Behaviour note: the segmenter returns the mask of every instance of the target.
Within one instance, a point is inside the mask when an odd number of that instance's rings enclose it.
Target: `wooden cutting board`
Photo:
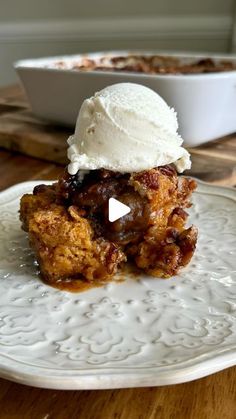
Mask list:
[[[25,154],[34,157],[61,164],[67,164],[67,159],[66,155],[67,145],[66,140],[72,133],[73,129],[65,128],[51,124],[34,116],[30,110],[27,100],[18,84],[17,86],[0,89],[0,147]],[[220,184],[236,185],[236,134],[223,138],[205,145],[190,149],[193,164],[189,174],[209,182]]]
[[[66,154],[67,146],[66,140],[72,132],[70,129],[57,126],[35,117],[30,110],[28,103],[19,86],[4,89],[0,89],[0,147],[10,150],[15,151],[34,157],[49,161],[56,162],[62,164],[66,164],[67,160]]]

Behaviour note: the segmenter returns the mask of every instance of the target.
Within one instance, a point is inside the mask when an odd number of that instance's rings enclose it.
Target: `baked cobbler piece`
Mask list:
[[[118,270],[123,271],[126,262],[130,261],[135,267],[155,277],[167,278],[174,275],[191,260],[196,244],[197,230],[192,226],[186,227],[187,216],[186,209],[191,205],[190,198],[197,184],[194,180],[178,176],[177,171],[181,173],[191,167],[190,155],[182,146],[183,141],[178,132],[178,124],[176,114],[157,93],[144,86],[131,83],[121,83],[107,87],[84,101],[79,112],[74,134],[68,140],[68,152],[69,164],[64,173],[52,186],[41,185],[34,188],[33,194],[24,195],[21,200],[20,216],[23,228],[29,233],[29,242],[34,251],[44,280],[51,284],[61,287],[70,284],[70,288],[84,289],[85,284],[100,285],[114,277]],[[112,197],[129,211],[119,217],[110,217],[110,208],[109,201]]]
[[[175,274],[190,261],[196,245],[197,231],[194,226],[186,227],[187,214],[185,210],[191,205],[190,200],[191,195],[197,185],[194,180],[178,176],[174,166],[166,165],[137,173],[129,174],[124,174],[101,169],[91,171],[81,179],[80,172],[75,175],[69,175],[67,170],[58,181],[51,186],[41,185],[34,188],[33,194],[25,194],[21,200],[20,213],[23,229],[28,232],[30,245],[34,250],[44,280],[53,285],[67,281],[79,279],[91,283],[104,282],[111,279],[116,272],[128,260],[144,271],[153,276],[167,278]],[[132,208],[130,213],[112,223],[108,221],[108,201],[110,197],[115,198]]]

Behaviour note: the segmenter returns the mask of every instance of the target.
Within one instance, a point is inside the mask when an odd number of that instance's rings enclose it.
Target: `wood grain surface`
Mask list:
[[[47,122],[35,117],[29,109],[28,103],[22,91],[17,87],[10,88],[0,89],[0,146],[8,150],[20,152],[27,155],[49,161],[56,162],[60,164],[66,164],[67,160],[66,154],[67,148],[67,144],[66,140],[73,131],[62,127],[55,126]]]
[[[13,383],[0,378],[0,419],[126,419],[236,419],[236,366],[210,376],[188,383],[162,387],[91,391],[67,391],[39,389]],[[208,155],[204,154],[205,147],[198,147],[198,154],[194,154],[194,163],[192,173],[197,176],[214,182],[229,185],[235,184],[235,141],[233,135],[222,142],[216,142],[216,148],[211,147]],[[0,150],[0,191],[18,182],[34,179],[55,179],[63,169],[61,165],[44,161],[17,153],[4,150]],[[9,100],[16,103],[18,88],[13,95],[4,95]],[[227,153],[230,146],[231,156]],[[226,150],[220,146],[226,144]],[[214,172],[210,171],[213,166],[215,168]]]

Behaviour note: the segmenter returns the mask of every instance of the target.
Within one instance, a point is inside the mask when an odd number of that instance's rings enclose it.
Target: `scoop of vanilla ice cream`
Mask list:
[[[68,172],[73,175],[79,170],[90,170],[103,168],[121,172],[137,172],[159,166],[174,163],[178,171],[182,172],[191,167],[190,155],[181,145],[183,141],[177,132],[178,126],[176,114],[156,92],[142,85],[130,83],[119,83],[105,88],[90,98],[84,101],[80,110],[77,121],[74,135],[68,139],[68,156],[70,160]]]

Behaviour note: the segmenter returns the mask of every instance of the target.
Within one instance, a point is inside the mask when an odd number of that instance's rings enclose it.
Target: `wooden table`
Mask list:
[[[236,419],[236,368],[231,368],[221,372],[193,382],[165,387],[91,391],[58,391],[33,388],[0,379],[0,419],[65,419],[69,418],[90,419],[178,419]],[[201,178],[217,184],[236,185],[236,136],[231,136],[204,147],[200,147],[194,150],[193,167],[191,173]],[[55,179],[64,168],[57,163],[48,162],[20,154],[16,152],[0,149],[0,189],[2,190],[16,183],[32,179]],[[21,108],[25,106],[25,98],[22,103],[22,94],[17,86],[6,89],[0,89],[0,141],[3,146],[7,135],[6,124],[1,124],[1,115],[9,116],[9,105]],[[41,126],[42,132],[51,133],[55,138],[57,127],[50,128],[46,123],[43,127],[28,111],[28,127],[31,131],[34,124]],[[8,138],[13,139],[12,124],[8,125],[9,133]],[[24,121],[24,135],[27,134],[27,121]],[[63,137],[63,130],[59,129],[59,137]],[[22,125],[18,125],[19,130]]]

